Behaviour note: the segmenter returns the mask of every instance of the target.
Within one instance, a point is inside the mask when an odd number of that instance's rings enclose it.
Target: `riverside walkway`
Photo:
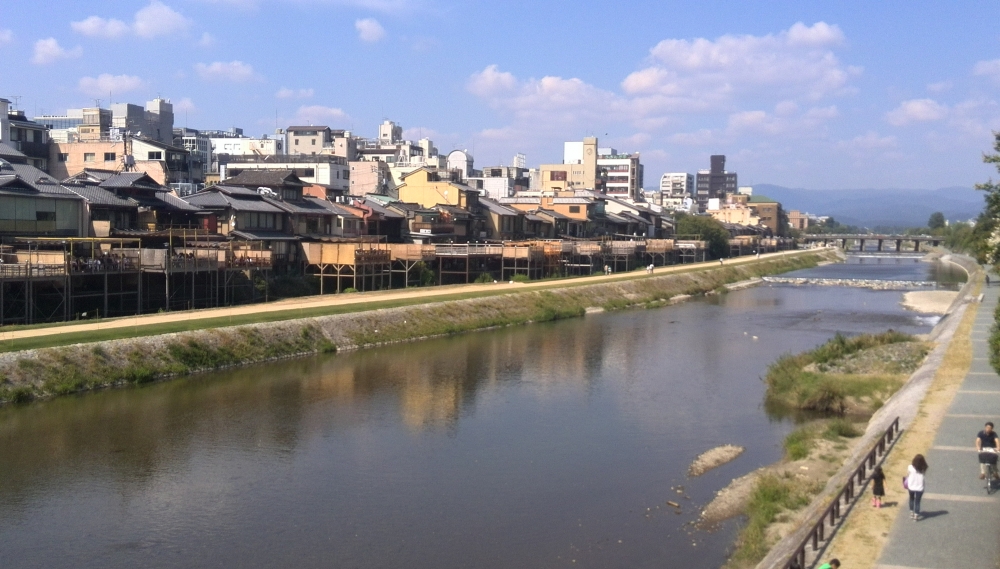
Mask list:
[[[937,432],[933,444],[925,455],[930,466],[921,508],[925,517],[918,522],[911,521],[905,498],[899,503],[898,513],[875,569],[997,569],[1000,565],[1000,491],[988,496],[983,483],[978,477],[979,469],[974,444],[975,436],[987,420],[1000,423],[1000,378],[990,366],[987,339],[1000,293],[1000,287],[983,288],[984,298],[977,311],[971,334],[972,363]],[[900,486],[902,472],[887,472],[886,484]]]

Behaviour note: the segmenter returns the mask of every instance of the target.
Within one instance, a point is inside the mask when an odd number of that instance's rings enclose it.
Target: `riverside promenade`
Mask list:
[[[880,557],[875,565],[876,569],[997,569],[1000,565],[1000,491],[987,496],[984,482],[978,479],[979,469],[974,444],[975,436],[987,420],[1000,423],[1000,378],[990,366],[987,340],[994,318],[1000,287],[983,288],[984,298],[977,311],[971,334],[972,362],[941,423],[931,447],[925,454],[929,467],[921,508],[924,518],[915,522],[910,518],[905,496],[898,505],[898,511]],[[900,486],[903,472],[887,472],[886,486]]]

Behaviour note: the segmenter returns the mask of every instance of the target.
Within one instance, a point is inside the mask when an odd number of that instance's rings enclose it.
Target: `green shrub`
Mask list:
[[[827,439],[834,440],[840,437],[852,438],[860,436],[861,432],[856,428],[854,424],[847,420],[842,418],[836,418],[828,424],[823,436]]]
[[[789,460],[798,460],[806,458],[814,445],[815,437],[815,432],[812,426],[805,426],[797,429],[788,434],[783,442],[783,447]]]
[[[342,293],[357,293],[358,291],[356,288],[352,287],[348,287],[344,289],[343,289]]]
[[[515,282],[522,283],[530,282],[530,276],[523,274],[516,274],[511,277],[511,280]]]
[[[789,475],[780,476],[772,474],[765,474],[756,481],[747,506],[747,522],[741,532],[737,542],[738,547],[733,555],[733,560],[750,565],[756,564],[767,554],[771,546],[767,534],[767,528],[784,511],[794,510],[808,504],[812,493],[810,488],[802,482],[796,480]]]
[[[491,283],[495,280],[491,274],[487,273],[481,273],[475,280],[474,282],[483,284],[484,283]]]

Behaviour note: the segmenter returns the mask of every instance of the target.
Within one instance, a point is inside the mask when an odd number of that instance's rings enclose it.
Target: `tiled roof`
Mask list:
[[[334,213],[319,203],[304,200],[302,201],[285,201],[268,198],[265,198],[265,201],[289,213],[298,214],[329,215]]]
[[[104,188],[134,188],[151,189],[159,191],[170,191],[159,184],[144,172],[121,172],[107,178],[98,185]]]
[[[208,209],[231,208],[235,211],[245,212],[284,213],[284,210],[259,197],[255,192],[251,196],[231,195],[214,191],[203,191],[183,198],[187,203],[200,209]]]
[[[298,178],[292,170],[245,170],[238,175],[223,181],[225,185],[258,186],[303,186],[307,185]]]
[[[501,198],[497,201],[502,204],[537,204],[541,203],[541,198],[537,197],[509,197],[505,198]]]
[[[779,203],[775,200],[771,199],[766,196],[760,195],[750,195],[747,203]]]
[[[491,212],[499,215],[516,216],[520,213],[518,210],[505,206],[491,199],[481,197],[479,202]]]
[[[26,159],[26,155],[17,150],[13,147],[5,143],[0,142],[0,158],[9,159],[16,159],[20,162],[20,159]]]
[[[134,208],[138,206],[138,202],[128,198],[124,198],[102,188],[93,185],[73,184],[65,186],[67,189],[83,198],[93,205],[110,206],[126,208]]]
[[[361,202],[366,206],[383,217],[393,219],[401,219],[405,217],[404,215],[386,208],[384,205],[374,200],[365,199]]]
[[[584,205],[592,203],[592,200],[590,199],[578,197],[557,197],[552,199],[552,204],[577,204]]]

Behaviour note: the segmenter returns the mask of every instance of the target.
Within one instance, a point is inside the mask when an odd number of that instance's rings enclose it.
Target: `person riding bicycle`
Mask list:
[[[988,456],[984,459],[984,450],[989,449],[995,451],[1000,452],[1000,437],[994,430],[994,424],[991,422],[986,422],[984,429],[977,434],[975,445],[977,450],[980,454],[980,468],[981,470],[980,479],[985,479],[989,462],[995,465],[997,459],[994,455],[990,461]]]

